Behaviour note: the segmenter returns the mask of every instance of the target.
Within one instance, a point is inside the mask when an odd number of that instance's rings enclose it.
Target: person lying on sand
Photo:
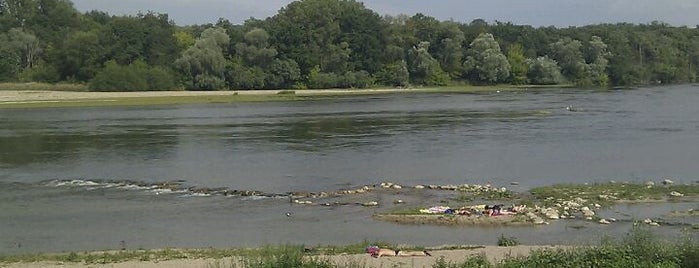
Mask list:
[[[370,246],[366,248],[366,252],[373,257],[378,258],[382,256],[431,256],[430,252],[424,251],[412,251],[396,250],[385,248],[380,248],[377,246]]]

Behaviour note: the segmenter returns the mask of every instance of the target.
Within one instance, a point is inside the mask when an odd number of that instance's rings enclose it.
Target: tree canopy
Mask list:
[[[157,90],[181,88],[195,90],[318,88],[390,86],[437,86],[455,84],[567,84],[602,87],[694,82],[699,71],[699,28],[675,27],[659,22],[644,24],[603,24],[569,28],[537,27],[499,22],[490,23],[479,19],[469,22],[441,21],[424,14],[382,16],[355,0],[299,0],[281,8],[277,14],[265,19],[252,18],[237,26],[224,19],[204,25],[177,26],[171,21],[167,14],[152,12],[130,16],[114,16],[101,11],[78,12],[69,0],[0,0],[0,82],[56,82],[89,83],[92,90]]]

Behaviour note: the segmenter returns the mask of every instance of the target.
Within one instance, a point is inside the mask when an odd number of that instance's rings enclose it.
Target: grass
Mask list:
[[[621,239],[604,239],[599,246],[591,247],[581,247],[569,249],[557,249],[537,250],[525,257],[509,257],[496,264],[489,263],[485,257],[481,255],[472,257],[461,263],[447,263],[443,260],[439,260],[433,267],[438,268],[482,267],[495,268],[549,267],[553,268],[602,267],[688,267],[699,267],[699,243],[688,239],[671,242],[664,241],[653,235],[648,230],[640,229],[635,229]]]
[[[498,237],[497,245],[503,247],[509,247],[516,246],[520,244],[517,238],[515,237],[505,237],[504,234],[501,234],[500,237]]]
[[[47,91],[67,91],[84,92],[88,91],[87,85],[81,84],[57,83],[59,84],[39,83],[35,83],[0,83],[0,90],[26,91],[28,90]]]
[[[582,185],[570,184],[560,184],[556,185],[533,188],[529,191],[534,197],[549,206],[556,202],[578,198],[582,198],[590,202],[597,203],[604,206],[624,201],[641,201],[664,200],[671,200],[676,199],[669,195],[673,191],[681,193],[689,197],[694,197],[699,196],[699,185],[670,185],[666,186],[662,185],[648,186],[644,184],[634,183],[599,183],[597,184]]]
[[[460,263],[447,262],[444,258],[438,259],[432,267],[437,268],[484,267],[503,268],[526,267],[675,267],[699,267],[699,243],[688,238],[671,241],[662,240],[646,229],[637,228],[619,239],[606,238],[597,246],[560,249],[537,250],[525,257],[507,257],[498,263],[490,263],[484,255],[473,256]],[[47,255],[39,254],[10,257],[0,257],[0,264],[6,263],[50,261],[95,264],[105,264],[137,260],[154,262],[177,259],[213,259],[207,268],[284,268],[288,267],[305,268],[347,267],[352,268],[367,267],[364,263],[358,261],[342,264],[333,264],[326,255],[344,253],[363,253],[365,245],[373,244],[365,241],[360,243],[331,249],[325,248],[309,253],[306,247],[293,245],[266,247],[255,249],[240,249],[218,250],[214,249],[196,250],[174,250],[170,249],[155,251],[150,250],[89,253],[74,253]],[[504,246],[516,244],[516,239],[501,236],[501,241]]]

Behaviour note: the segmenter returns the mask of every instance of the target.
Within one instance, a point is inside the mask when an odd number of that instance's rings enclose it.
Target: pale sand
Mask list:
[[[375,258],[371,257],[367,254],[358,254],[338,255],[328,256],[332,262],[339,267],[343,267],[347,264],[357,264],[360,266],[371,268],[390,267],[414,267],[419,268],[428,267],[432,267],[434,263],[443,256],[447,262],[458,263],[463,262],[469,256],[480,254],[484,254],[490,262],[495,263],[509,256],[527,256],[532,250],[543,249],[566,248],[569,247],[558,246],[554,247],[548,246],[523,246],[505,247],[487,246],[483,248],[464,250],[443,250],[431,251],[432,257],[387,257]],[[87,264],[65,263],[46,262],[34,263],[19,263],[6,265],[0,264],[0,267],[15,268],[85,268],[89,267],[100,268],[164,268],[168,267],[177,268],[186,268],[195,267],[199,268],[214,267],[216,263],[221,264],[221,267],[229,267],[234,260],[233,257],[221,260],[211,259],[187,259],[156,262],[148,261],[132,261],[119,263],[101,264]]]
[[[136,92],[82,92],[60,91],[47,91],[29,90],[25,91],[7,90],[0,90],[0,104],[7,103],[26,103],[87,100],[105,100],[123,98],[146,97],[208,96],[229,96],[237,94],[240,95],[274,95],[282,91],[276,90],[261,90],[239,91],[158,91]],[[302,96],[322,95],[345,94],[362,94],[387,93],[412,91],[408,89],[389,89],[364,89],[310,90],[295,90],[295,95]]]

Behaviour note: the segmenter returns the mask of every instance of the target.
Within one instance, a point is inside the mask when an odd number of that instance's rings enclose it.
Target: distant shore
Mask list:
[[[315,89],[293,90],[241,90],[219,91],[155,91],[133,92],[97,92],[53,90],[35,90],[30,87],[21,90],[11,89],[0,90],[0,108],[64,107],[101,106],[159,105],[172,104],[203,103],[218,103],[295,100],[311,97],[324,97],[352,95],[366,95],[412,93],[444,93],[448,92],[461,93],[484,93],[508,91],[521,91],[530,90],[539,87],[514,87],[509,85],[501,86],[465,86],[443,87],[393,88],[351,89]]]

